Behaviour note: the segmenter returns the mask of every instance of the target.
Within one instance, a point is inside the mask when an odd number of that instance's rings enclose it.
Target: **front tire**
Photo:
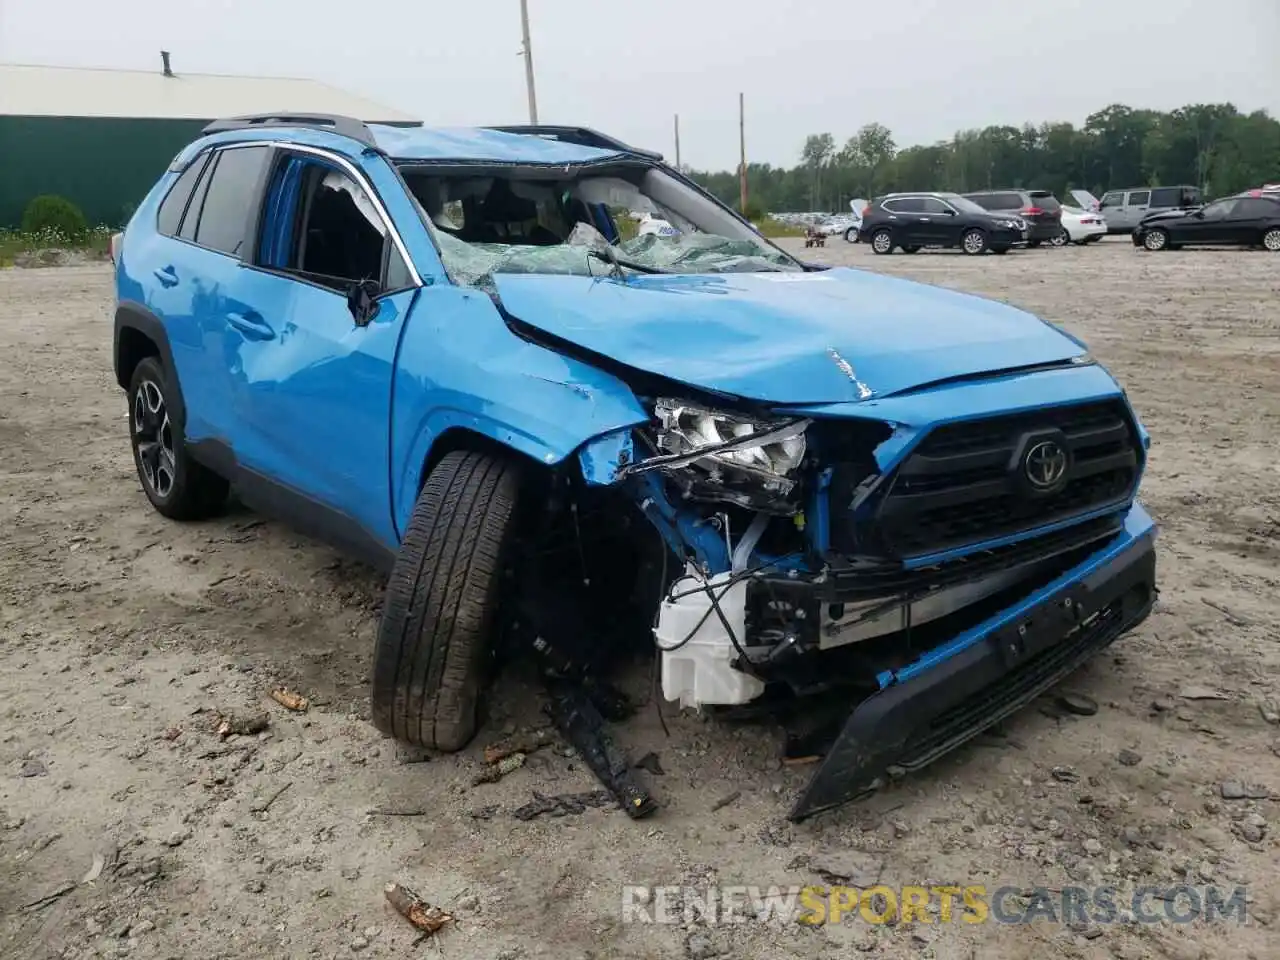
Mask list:
[[[129,393],[130,439],[138,476],[144,491],[155,509],[164,516],[177,520],[200,520],[216,514],[224,504],[229,490],[228,481],[192,459],[186,449],[182,426],[171,414],[177,388],[157,357],[145,357],[136,367],[131,377]]]
[[[892,253],[893,249],[893,240],[891,232],[887,229],[880,229],[875,232],[871,239],[871,245],[874,253],[881,255],[887,255]]]
[[[981,229],[969,229],[963,236],[961,243],[963,251],[969,255],[979,255],[987,251],[987,238],[985,233]]]
[[[402,741],[430,749],[449,752],[463,748],[477,732],[480,701],[491,658],[503,563],[513,536],[519,489],[519,471],[512,461],[484,453],[461,451],[447,454],[431,472],[415,506],[388,584],[375,651],[372,685],[372,716],[377,729]]]
[[[1261,242],[1264,249],[1270,252],[1276,253],[1280,253],[1280,228],[1271,228],[1264,233]]]
[[[1149,231],[1143,236],[1142,243],[1143,247],[1148,251],[1154,252],[1165,250],[1169,245],[1169,236],[1166,230],[1156,228]]]

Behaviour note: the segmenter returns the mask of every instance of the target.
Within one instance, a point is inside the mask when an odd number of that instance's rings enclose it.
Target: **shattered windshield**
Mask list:
[[[698,273],[798,271],[803,268],[728,211],[663,170],[648,165],[625,164],[603,168],[533,168],[489,174],[407,166],[401,172],[435,238],[447,271],[457,283],[488,287],[497,273],[561,274],[595,276],[641,273]]]

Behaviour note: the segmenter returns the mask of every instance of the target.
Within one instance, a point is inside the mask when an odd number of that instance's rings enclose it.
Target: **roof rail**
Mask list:
[[[532,124],[491,126],[486,129],[515,134],[537,136],[585,146],[636,154],[658,162],[664,159],[661,153],[634,147],[607,135],[586,127]]]
[[[319,113],[283,113],[250,115],[216,120],[207,125],[201,132],[206,135],[221,132],[272,127],[296,127],[326,130],[357,141],[372,149],[379,149],[372,133],[365,122],[351,117]]]

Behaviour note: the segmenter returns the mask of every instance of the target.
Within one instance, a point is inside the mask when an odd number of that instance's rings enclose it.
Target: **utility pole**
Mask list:
[[[681,167],[680,130],[679,127],[679,115],[675,113],[674,120],[675,161],[675,166],[678,171]]]
[[[538,120],[533,61],[530,37],[528,10],[528,0],[520,0],[522,35],[522,53],[525,63],[526,82],[530,123],[536,125]]]
[[[745,146],[745,119],[744,94],[740,92],[739,97],[740,119],[740,212],[745,217],[748,201],[747,164]]]

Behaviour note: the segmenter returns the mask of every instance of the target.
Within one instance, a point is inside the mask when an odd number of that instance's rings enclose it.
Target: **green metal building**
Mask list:
[[[90,224],[121,225],[182,146],[196,137],[206,122],[220,117],[285,111],[342,114],[373,122],[406,123],[413,117],[312,80],[177,73],[169,70],[167,53],[162,68],[151,72],[0,64],[0,228],[17,226],[31,197],[56,193],[78,204]]]

